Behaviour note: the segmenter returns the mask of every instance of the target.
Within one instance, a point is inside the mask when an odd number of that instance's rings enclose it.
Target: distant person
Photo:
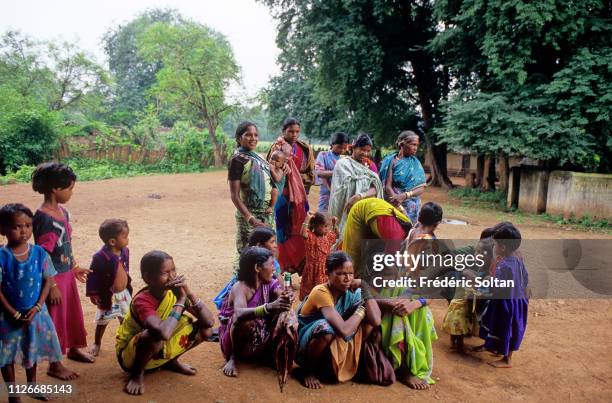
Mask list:
[[[23,204],[7,204],[0,209],[0,234],[7,236],[7,245],[0,248],[0,281],[1,285],[0,296],[0,365],[4,382],[16,382],[14,365],[16,361],[25,368],[27,383],[36,386],[37,379],[36,374],[38,363],[44,360],[51,362],[61,362],[62,352],[54,326],[45,304],[46,299],[53,283],[52,278],[56,273],[50,257],[42,247],[27,243],[32,235],[32,225],[33,213]],[[9,401],[19,401],[14,397],[9,397]]]
[[[396,141],[396,145],[397,151],[385,157],[381,163],[380,178],[384,187],[385,199],[397,206],[402,206],[413,223],[416,223],[418,217],[420,206],[420,196],[424,193],[426,182],[425,172],[420,162],[416,156],[419,145],[419,138],[417,134],[411,131],[403,131],[399,135]]]
[[[88,277],[86,285],[86,295],[97,308],[95,319],[96,326],[94,343],[89,350],[92,355],[98,356],[101,346],[101,342],[107,326],[112,320],[117,319],[121,322],[127,314],[132,298],[132,292],[131,279],[129,273],[129,250],[127,246],[129,241],[129,227],[127,221],[120,219],[107,219],[99,226],[99,236],[105,245],[93,255],[91,266],[92,273]]]
[[[349,138],[347,134],[342,132],[337,132],[332,135],[330,145],[330,150],[319,152],[315,164],[315,175],[317,183],[320,185],[318,207],[317,212],[326,213],[329,205],[330,191],[333,173],[334,168],[337,162],[346,151],[349,144]]]
[[[140,267],[142,278],[147,285],[135,295],[125,318],[117,330],[116,339],[116,353],[119,364],[123,370],[129,373],[129,378],[124,390],[127,394],[138,395],[145,392],[144,377],[145,371],[161,367],[186,375],[195,375],[196,371],[192,366],[177,361],[180,356],[211,336],[214,317],[202,301],[192,293],[183,275],[177,275],[175,265],[171,256],[161,251],[150,251],[142,257]]]
[[[370,198],[382,198],[383,191],[376,166],[369,158],[373,143],[369,135],[365,133],[361,133],[354,141],[352,145],[352,153],[350,157],[339,160],[336,164],[333,172],[329,208],[329,213],[338,218],[340,234],[342,235],[347,216],[352,206],[360,200]]]
[[[35,213],[33,220],[33,230],[35,242],[46,250],[50,255],[57,275],[53,278],[47,301],[49,313],[53,321],[63,353],[67,353],[67,358],[92,364],[96,359],[90,353],[82,350],[87,344],[82,307],[76,280],[84,283],[91,270],[82,268],[75,261],[72,248],[72,230],[69,212],[61,205],[68,202],[72,197],[77,177],[71,168],[62,163],[51,162],[38,165],[31,177],[33,190],[44,195],[44,201]],[[63,380],[70,380],[79,377],[77,373],[64,367],[60,361],[50,363],[48,375]]]

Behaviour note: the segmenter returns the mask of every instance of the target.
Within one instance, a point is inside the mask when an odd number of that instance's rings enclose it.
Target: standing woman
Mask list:
[[[296,118],[288,118],[283,122],[282,139],[272,146],[268,154],[269,161],[273,151],[281,147],[281,142],[288,144],[291,148],[290,162],[288,163],[287,184],[283,189],[274,207],[278,248],[278,259],[282,271],[299,272],[303,265],[305,257],[305,249],[304,240],[301,234],[301,228],[309,209],[307,197],[308,191],[314,180],[314,158],[312,148],[306,143],[299,140],[300,125]]]
[[[349,139],[347,134],[342,132],[338,132],[332,135],[330,149],[329,151],[321,151],[316,158],[315,169],[316,180],[320,187],[318,206],[317,212],[326,213],[328,210],[330,196],[330,192],[333,170],[337,162],[345,152],[349,143]]]
[[[416,155],[419,145],[419,138],[417,134],[411,131],[403,131],[399,135],[396,141],[397,151],[385,157],[382,162],[380,172],[380,179],[384,185],[385,195],[385,199],[397,206],[402,205],[406,212],[412,223],[416,223],[420,207],[420,196],[424,193],[426,180],[424,171],[422,166]]]
[[[235,134],[238,147],[231,158],[228,165],[228,176],[231,199],[237,210],[235,215],[237,230],[236,236],[237,262],[241,253],[247,244],[249,234],[254,228],[261,227],[275,228],[271,210],[265,211],[270,207],[272,186],[270,170],[268,163],[254,151],[258,142],[258,130],[254,123],[245,120],[238,125]]]
[[[351,157],[342,159],[337,162],[333,172],[331,191],[329,206],[329,213],[340,220],[339,231],[342,237],[344,227],[347,217],[349,211],[354,204],[360,200],[372,197],[383,198],[383,193],[382,184],[378,176],[376,166],[369,157],[373,144],[369,135],[362,133],[355,140],[352,146],[352,153]]]

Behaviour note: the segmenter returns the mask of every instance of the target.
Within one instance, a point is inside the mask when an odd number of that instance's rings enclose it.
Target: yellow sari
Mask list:
[[[193,320],[190,316],[183,314],[178,322],[177,326],[172,336],[169,340],[164,342],[163,349],[146,364],[145,370],[153,369],[163,365],[187,351],[193,346],[197,329],[194,328]],[[116,353],[120,366],[126,371],[130,371],[134,363],[136,355],[136,346],[140,335],[144,329],[135,316],[131,308],[124,320],[117,330],[116,335]],[[155,313],[163,320],[167,319],[177,299],[175,295],[170,291],[166,291],[165,295]]]

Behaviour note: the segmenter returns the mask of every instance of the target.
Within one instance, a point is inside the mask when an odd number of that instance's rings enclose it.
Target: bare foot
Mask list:
[[[98,357],[99,355],[100,350],[101,346],[98,344],[94,344],[90,347],[89,351],[89,355],[90,354],[94,357]]]
[[[400,378],[400,381],[409,387],[416,390],[424,390],[429,388],[429,383],[411,374],[410,374],[406,377],[404,377]]]
[[[73,380],[79,377],[78,373],[67,368],[60,362],[51,363],[47,372],[48,376],[54,377],[64,381]]]
[[[311,389],[319,389],[323,388],[318,378],[311,374],[307,375],[303,378],[303,385],[308,388]]]
[[[236,366],[235,361],[233,357],[230,357],[228,361],[226,363],[223,368],[223,372],[226,376],[231,377],[237,377],[238,373]]]
[[[510,360],[508,358],[504,357],[502,359],[490,362],[488,362],[488,364],[496,368],[512,368],[512,364]]]
[[[68,350],[67,357],[68,358],[75,361],[87,363],[94,363],[95,361],[95,357],[90,354],[89,352],[85,352],[80,349],[72,348]]]
[[[145,390],[144,381],[144,372],[139,373],[141,374],[135,375],[131,375],[124,389],[125,392],[132,395],[139,395],[143,394]]]
[[[163,366],[167,369],[181,374],[188,375],[194,375],[197,373],[196,369],[191,366],[187,364],[184,364],[178,361],[178,359],[173,359]]]
[[[483,343],[482,345],[476,346],[472,348],[472,351],[475,352],[480,352],[485,351],[485,346]]]

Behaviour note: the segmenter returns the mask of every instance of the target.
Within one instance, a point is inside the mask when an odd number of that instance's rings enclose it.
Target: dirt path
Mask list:
[[[440,339],[434,345],[434,376],[439,382],[429,390],[416,392],[398,383],[386,388],[349,382],[342,385],[327,385],[320,391],[309,391],[292,378],[281,396],[273,370],[241,364],[239,378],[225,378],[219,369],[224,362],[217,343],[206,343],[183,358],[199,369],[198,376],[188,377],[162,371],[146,375],[146,395],[139,397],[129,397],[121,392],[125,379],[114,357],[113,338],[116,323],[109,325],[98,362],[92,365],[67,362],[70,367],[78,370],[82,376],[75,386],[77,400],[94,402],[137,401],[276,401],[282,398],[287,401],[405,401],[412,398],[428,400],[490,401],[495,400],[565,401],[585,400],[612,401],[612,344],[608,333],[612,330],[612,304],[610,300],[531,300],[529,324],[522,348],[515,356],[515,368],[494,370],[484,362],[492,357],[485,352],[464,357],[449,353],[449,336],[438,330]],[[67,205],[73,216],[75,257],[84,266],[89,264],[91,256],[101,245],[97,233],[98,226],[104,218],[121,217],[129,221],[132,276],[136,290],[142,286],[138,268],[140,256],[152,249],[162,249],[173,255],[179,271],[187,275],[193,290],[208,302],[229,278],[234,252],[234,209],[229,199],[225,172],[156,176],[77,183],[74,199]],[[481,230],[506,217],[500,214],[479,212],[477,216],[461,216],[471,224],[464,226],[442,225],[439,232],[440,237],[478,238]],[[519,225],[524,238],[605,238],[601,234],[561,229],[552,225],[525,222]],[[35,209],[40,203],[40,195],[35,194],[27,184],[0,186],[0,204],[19,201]],[[88,332],[93,337],[95,307],[82,296]],[[442,191],[429,190],[424,200],[434,200],[449,206],[458,204],[450,201]],[[433,307],[436,323],[440,325],[446,309],[446,301],[435,301]],[[39,382],[51,381],[44,374],[45,364],[39,368]],[[311,194],[311,205],[315,205],[316,194]],[[474,345],[479,341],[473,338],[466,343]]]

